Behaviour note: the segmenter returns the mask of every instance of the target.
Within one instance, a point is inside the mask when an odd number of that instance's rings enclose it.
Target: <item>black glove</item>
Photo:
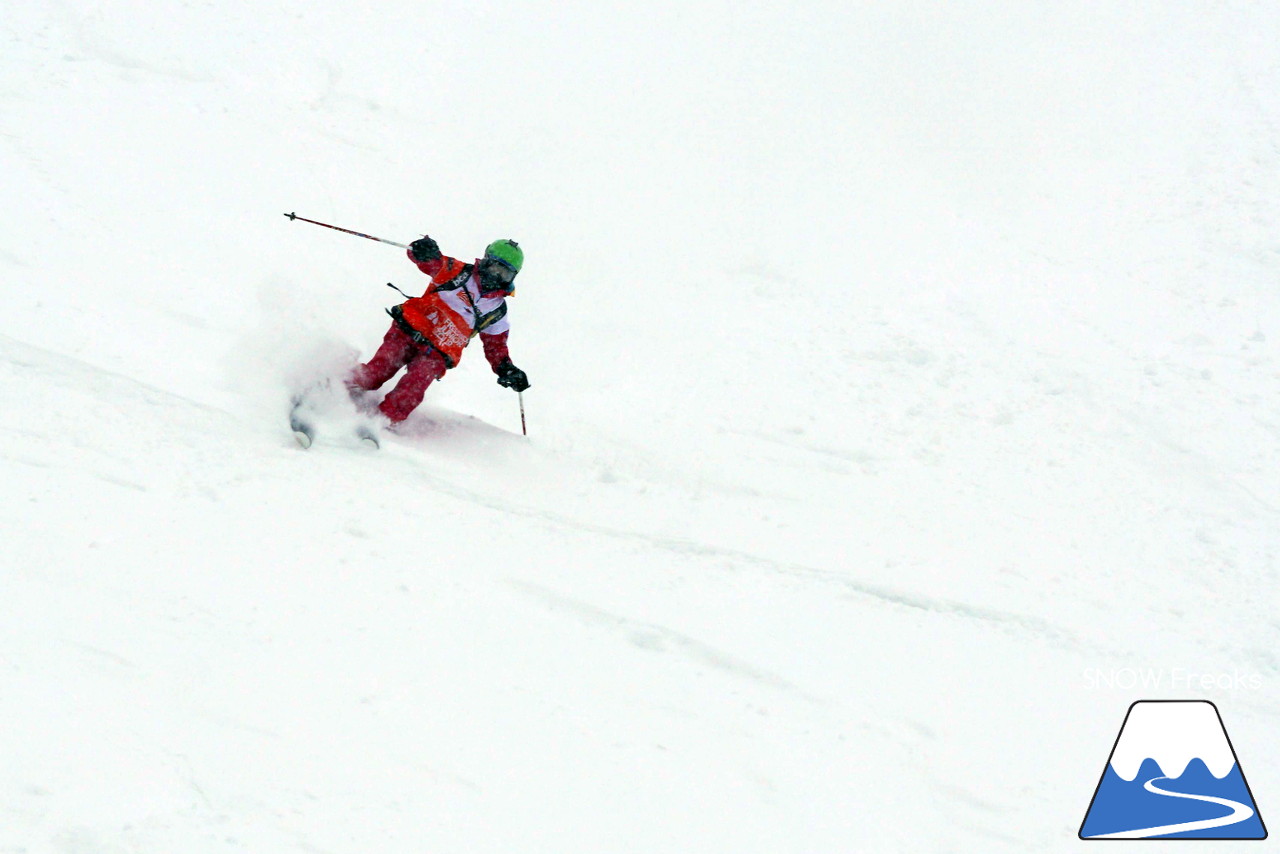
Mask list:
[[[442,257],[440,250],[436,241],[428,236],[425,236],[412,242],[409,247],[412,257],[419,262],[425,262],[435,260]]]
[[[510,388],[518,392],[522,392],[530,387],[526,374],[512,363],[510,358],[500,363],[497,369],[498,378],[497,383],[505,387]]]

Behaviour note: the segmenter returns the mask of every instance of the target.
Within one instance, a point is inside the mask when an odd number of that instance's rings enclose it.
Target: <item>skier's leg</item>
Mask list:
[[[385,336],[379,349],[368,363],[357,365],[348,381],[348,386],[353,390],[374,390],[379,388],[396,374],[420,349],[406,333],[393,323]]]
[[[394,424],[403,421],[420,404],[429,385],[444,374],[447,368],[443,358],[438,351],[431,349],[410,360],[405,374],[390,393],[384,399],[379,406],[380,411]]]

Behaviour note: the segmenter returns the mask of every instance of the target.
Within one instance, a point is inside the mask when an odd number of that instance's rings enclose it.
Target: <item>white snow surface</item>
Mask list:
[[[1120,777],[1127,781],[1135,780],[1145,759],[1154,759],[1165,776],[1175,779],[1182,776],[1192,759],[1200,758],[1213,775],[1220,779],[1230,773],[1236,762],[1229,740],[1214,706],[1207,701],[1192,702],[1138,702],[1130,709],[1110,760],[1111,766]]]
[[[1280,797],[1280,623],[1276,617],[1280,540],[1280,3],[1010,0],[801,3],[644,2],[108,3],[15,0],[0,18],[0,848],[6,854],[281,852],[809,852],[1069,850],[1127,706],[1138,698],[1214,699],[1264,814]],[[497,236],[519,239],[528,256],[511,309],[513,359],[529,373],[528,438],[520,436],[516,396],[498,387],[476,347],[377,453],[332,431],[304,453],[283,418],[293,388],[370,355],[385,329],[390,280],[410,290],[426,282],[397,249],[282,218],[286,211],[404,242],[429,231],[448,253],[471,258]]]

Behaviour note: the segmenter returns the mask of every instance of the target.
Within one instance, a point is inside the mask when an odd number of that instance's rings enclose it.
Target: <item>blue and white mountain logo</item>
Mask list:
[[[1079,833],[1080,839],[1265,839],[1268,835],[1215,704],[1207,701],[1148,701],[1134,702],[1128,712]]]

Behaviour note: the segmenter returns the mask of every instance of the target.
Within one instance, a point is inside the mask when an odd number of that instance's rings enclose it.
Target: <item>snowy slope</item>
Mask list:
[[[1280,11],[1261,4],[1108,4],[1086,10],[994,0],[965,4],[554,4],[204,5],[21,3],[0,21],[0,400],[0,852],[401,851],[1020,851],[1070,848],[1127,704],[1142,697],[1208,698],[1218,703],[1265,820],[1279,787],[1277,622],[1280,208]],[[529,257],[512,310],[512,355],[530,374],[527,441],[513,400],[472,352],[380,453],[365,452],[335,434],[303,454],[282,423],[289,389],[370,351],[385,327],[386,283],[423,284],[398,250],[281,218],[286,210],[405,242],[426,230],[464,258],[498,235],[519,238]]]

